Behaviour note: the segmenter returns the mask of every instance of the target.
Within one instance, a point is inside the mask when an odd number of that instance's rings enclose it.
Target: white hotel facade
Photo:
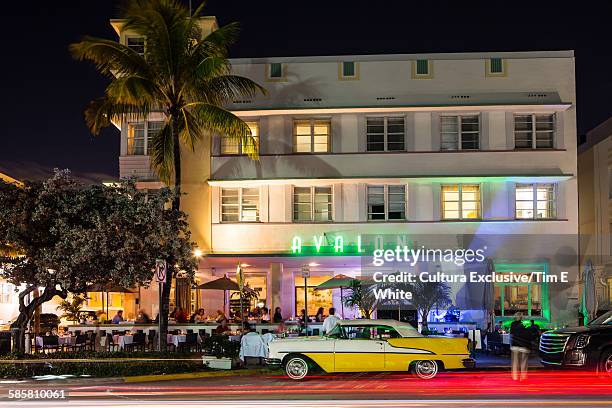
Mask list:
[[[241,154],[241,148],[216,135],[192,152],[183,150],[184,191],[183,208],[188,214],[194,239],[202,253],[196,278],[200,283],[224,276],[234,277],[237,263],[243,263],[247,282],[260,290],[260,301],[270,308],[280,306],[285,317],[295,316],[303,307],[304,283],[300,269],[310,264],[308,307],[311,314],[319,307],[340,306],[340,290],[313,291],[315,285],[337,274],[360,277],[368,268],[355,248],[368,237],[398,235],[419,244],[458,247],[473,245],[481,237],[491,237],[490,257],[497,271],[518,273],[533,270],[554,274],[567,269],[571,282],[564,284],[495,285],[491,305],[500,321],[519,310],[553,325],[576,321],[578,267],[572,257],[577,253],[576,108],[573,52],[569,51],[535,52],[338,56],[232,59],[233,72],[253,79],[267,89],[267,95],[236,101],[227,107],[249,124],[260,145],[260,158],[256,162]],[[147,123],[121,123],[120,177],[137,176],[143,188],[157,188],[160,184],[149,167],[147,141],[163,118],[153,115]],[[483,327],[486,307],[473,300],[484,297],[484,286],[453,285],[453,304],[463,311],[463,318]],[[186,282],[177,283],[172,302],[213,311],[223,306],[223,292],[190,290]],[[157,314],[156,290],[140,289],[138,307]],[[121,31],[121,22],[112,22],[122,41],[138,47],[140,41]],[[213,29],[216,25],[214,18],[204,18],[202,24]]]

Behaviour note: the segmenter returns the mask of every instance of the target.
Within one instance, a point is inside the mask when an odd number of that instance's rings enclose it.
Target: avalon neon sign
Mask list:
[[[295,255],[364,255],[371,254],[374,249],[394,248],[398,245],[403,246],[412,246],[415,244],[408,241],[406,236],[400,235],[368,235],[364,237],[361,235],[356,235],[354,239],[350,241],[341,235],[331,236],[323,234],[313,236],[309,239],[297,235],[292,237],[291,244],[291,253]]]

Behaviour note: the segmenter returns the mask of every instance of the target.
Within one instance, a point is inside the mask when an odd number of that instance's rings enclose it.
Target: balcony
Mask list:
[[[244,156],[213,156],[212,161],[212,180],[268,179],[333,178],[389,177],[460,176],[489,176],[493,175],[506,176],[553,176],[572,175],[576,173],[576,157],[567,150],[537,150],[517,151],[467,151],[368,153],[296,154],[262,155],[259,161],[254,161]]]

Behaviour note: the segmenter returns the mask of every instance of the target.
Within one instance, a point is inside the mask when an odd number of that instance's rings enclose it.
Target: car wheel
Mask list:
[[[601,360],[601,366],[600,370],[601,374],[606,375],[612,377],[612,350],[608,350],[606,351],[605,351]]]
[[[294,380],[300,380],[307,376],[309,372],[309,365],[307,361],[304,357],[299,356],[295,356],[290,358],[285,365],[285,371],[288,377]]]
[[[414,363],[414,374],[418,377],[422,379],[430,379],[436,376],[439,370],[437,362],[432,360],[421,360],[423,361],[418,361]]]

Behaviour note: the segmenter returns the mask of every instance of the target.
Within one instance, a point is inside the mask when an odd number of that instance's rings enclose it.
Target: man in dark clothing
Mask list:
[[[514,380],[522,380],[527,378],[528,361],[532,339],[532,332],[523,325],[522,320],[523,316],[520,312],[515,314],[514,320],[511,324],[510,328],[511,340],[512,364],[512,376]]]

